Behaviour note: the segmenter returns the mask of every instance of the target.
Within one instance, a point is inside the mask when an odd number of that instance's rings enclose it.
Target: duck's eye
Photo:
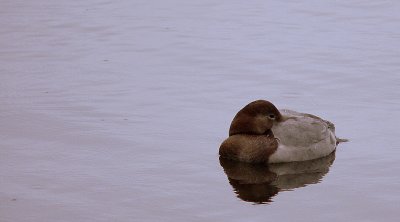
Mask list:
[[[275,115],[273,114],[269,114],[269,116],[267,116],[271,119],[275,119]]]

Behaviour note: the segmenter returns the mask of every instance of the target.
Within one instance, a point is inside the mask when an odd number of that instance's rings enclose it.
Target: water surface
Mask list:
[[[152,1],[40,1],[3,0],[0,4],[0,164],[0,221],[261,221],[270,220],[293,221],[380,221],[397,221],[400,207],[400,163],[399,121],[400,107],[400,2],[396,1],[252,1]],[[227,135],[229,124],[235,113],[246,104],[254,99],[268,99],[278,107],[316,114],[335,123],[338,136],[350,139],[350,143],[340,144],[334,161],[310,176],[291,178],[282,176],[280,182],[269,183],[269,174],[260,174],[266,185],[256,186],[255,194],[272,193],[268,201],[244,201],[231,179],[236,177],[221,166],[217,153],[220,144]]]

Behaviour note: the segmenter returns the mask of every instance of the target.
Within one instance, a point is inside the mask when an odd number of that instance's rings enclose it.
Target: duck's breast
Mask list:
[[[229,137],[221,144],[219,152],[220,156],[224,158],[245,162],[256,163],[267,163],[270,155],[275,152],[278,146],[278,142],[272,136],[262,135],[255,135],[237,134]]]

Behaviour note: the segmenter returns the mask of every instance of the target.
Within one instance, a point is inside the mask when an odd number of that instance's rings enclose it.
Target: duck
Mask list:
[[[262,163],[266,164],[273,163],[280,163],[313,160],[327,156],[336,150],[337,144],[347,140],[337,138],[335,134],[335,128],[334,124],[315,115],[284,109],[278,110],[274,104],[266,100],[256,100],[246,105],[236,114],[231,123],[229,130],[229,137],[222,142],[219,149],[219,153],[220,157],[237,161],[251,163]]]

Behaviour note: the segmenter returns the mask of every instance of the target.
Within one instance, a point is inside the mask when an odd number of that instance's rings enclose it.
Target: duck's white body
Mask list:
[[[270,163],[288,162],[297,161],[304,161],[323,157],[328,155],[336,149],[337,141],[335,134],[335,129],[333,124],[316,116],[297,112],[289,110],[280,110],[281,114],[288,119],[287,120],[275,123],[271,129],[275,137],[279,139],[279,144],[277,149],[269,158]]]

